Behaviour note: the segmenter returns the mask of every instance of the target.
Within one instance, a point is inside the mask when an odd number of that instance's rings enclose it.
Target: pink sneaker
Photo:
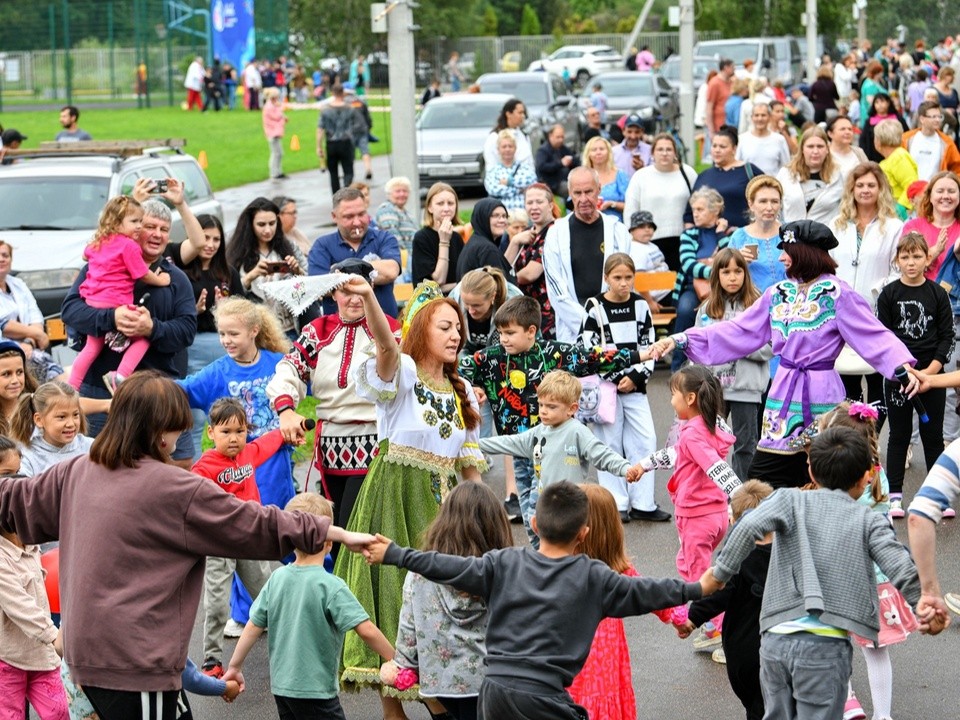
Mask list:
[[[952,508],[948,508],[942,512],[942,518],[947,519],[951,519],[956,518],[956,511]]]
[[[844,709],[843,720],[865,720],[867,716],[863,710],[861,705],[855,696],[851,695],[846,701]]]

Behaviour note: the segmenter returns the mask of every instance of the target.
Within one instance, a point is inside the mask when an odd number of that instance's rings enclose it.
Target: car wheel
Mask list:
[[[586,69],[582,69],[577,72],[576,77],[576,81],[579,86],[585,87],[588,80],[589,80],[590,74]]]

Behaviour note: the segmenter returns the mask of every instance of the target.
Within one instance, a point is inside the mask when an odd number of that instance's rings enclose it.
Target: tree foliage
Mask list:
[[[520,34],[528,36],[541,35],[541,25],[539,19],[532,7],[528,4],[523,5],[520,27]]]

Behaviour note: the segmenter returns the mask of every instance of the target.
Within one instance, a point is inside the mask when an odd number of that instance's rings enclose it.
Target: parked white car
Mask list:
[[[541,71],[545,70],[562,76],[564,69],[568,70],[570,79],[582,85],[592,76],[604,71],[622,69],[624,61],[622,55],[612,47],[605,45],[570,45],[561,47],[549,56],[533,63],[529,66],[528,71]]]

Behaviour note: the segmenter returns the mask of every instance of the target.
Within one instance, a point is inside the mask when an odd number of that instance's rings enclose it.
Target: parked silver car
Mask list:
[[[417,160],[420,187],[424,189],[439,181],[458,187],[481,187],[483,182],[483,150],[485,141],[495,126],[502,107],[512,97],[506,94],[451,94],[433,99],[422,109],[417,121]]]
[[[590,89],[597,83],[601,83],[603,92],[607,97],[606,121],[610,127],[615,124],[625,115],[637,112],[644,121],[646,132],[651,133],[657,132],[662,124],[658,121],[661,117],[664,124],[677,126],[679,117],[679,103],[677,91],[662,77],[655,72],[633,71],[614,71],[598,74],[590,79],[588,91],[584,92],[584,99],[588,98]]]
[[[82,255],[84,246],[93,239],[101,209],[109,198],[131,192],[137,179],[143,177],[158,180],[172,176],[184,183],[186,198],[195,214],[208,213],[223,218],[221,203],[215,199],[207,178],[195,159],[178,149],[164,147],[129,156],[115,143],[116,150],[86,153],[49,151],[43,156],[18,157],[14,163],[0,166],[0,236],[14,247],[14,274],[28,285],[44,315],[58,315],[64,297],[84,263]],[[172,241],[183,241],[186,236],[178,215],[175,211],[170,235]]]
[[[534,154],[544,140],[551,127],[556,124],[563,125],[565,132],[565,144],[576,152],[580,148],[579,111],[577,101],[561,77],[551,72],[511,72],[507,73],[486,73],[476,80],[482,94],[497,93],[520,99],[526,108],[528,118],[524,130],[529,138]]]

